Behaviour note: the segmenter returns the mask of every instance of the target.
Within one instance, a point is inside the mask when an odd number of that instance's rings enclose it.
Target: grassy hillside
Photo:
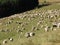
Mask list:
[[[25,13],[15,14],[13,15],[8,17],[2,18],[0,18],[0,45],[60,45],[60,26],[59,28],[55,27],[52,29],[50,28],[53,27],[53,23],[58,22],[56,23],[60,23],[60,3],[55,3],[47,6],[38,7],[35,9],[29,11],[23,12]],[[33,32],[36,34],[34,36],[27,38],[25,36],[26,31],[27,32]],[[48,26],[49,26],[48,31],[45,31],[45,27]],[[5,44],[3,44],[3,41],[6,40],[7,38],[7,43]],[[13,41],[10,41],[9,38],[13,38]],[[41,21],[39,25],[37,25],[39,21]],[[36,28],[32,30],[33,27],[34,27]],[[56,0],[58,1],[60,0]],[[20,32],[17,32],[18,31]]]

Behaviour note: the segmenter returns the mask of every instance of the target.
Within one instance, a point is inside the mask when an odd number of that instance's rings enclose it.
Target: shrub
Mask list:
[[[0,0],[0,14],[4,14],[3,13],[7,14],[8,12],[8,14],[13,12],[13,13],[25,11],[33,8],[37,6],[38,4],[38,0]]]

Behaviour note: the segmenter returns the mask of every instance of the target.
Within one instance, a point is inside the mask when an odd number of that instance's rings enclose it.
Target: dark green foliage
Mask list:
[[[8,16],[8,14],[11,15],[11,14],[23,12],[28,10],[32,9],[38,5],[38,0],[0,0],[0,14],[3,15],[3,18],[5,14],[6,15]],[[0,17],[1,17],[1,16],[0,15]]]

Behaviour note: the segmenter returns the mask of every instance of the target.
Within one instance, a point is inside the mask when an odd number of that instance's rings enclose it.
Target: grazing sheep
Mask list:
[[[3,44],[6,44],[7,42],[7,40],[5,40],[4,39]]]
[[[57,28],[60,28],[60,23],[58,23],[57,26]]]
[[[17,33],[21,31],[22,30],[17,30]]]
[[[39,21],[37,24],[38,27],[42,22],[43,21]]]
[[[7,24],[11,24],[12,22],[13,21],[9,21],[8,23],[7,21]]]
[[[26,38],[34,36],[36,34],[33,32],[27,32],[25,35],[25,37],[28,37]]]
[[[18,21],[15,22],[18,24],[22,24],[22,22]]]
[[[30,37],[34,36],[36,34],[34,32],[30,32]]]
[[[9,38],[10,41],[13,41],[13,38]]]
[[[39,30],[38,26],[37,28],[36,26],[35,30]]]
[[[31,21],[31,18],[29,16],[28,21]]]
[[[51,30],[53,30],[53,27],[50,27]]]
[[[20,26],[17,27],[20,28]]]
[[[51,19],[55,17],[53,16],[52,14],[50,17]]]
[[[6,29],[5,32],[10,32],[10,30],[8,29]]]
[[[23,19],[27,17],[25,14],[23,17]]]
[[[41,25],[41,28],[45,27],[43,26],[45,25]]]
[[[26,25],[23,23],[22,22],[21,27],[24,27]]]
[[[57,23],[53,23],[53,27],[57,27]]]
[[[23,31],[18,29],[17,31],[18,32],[16,33],[21,32]]]
[[[25,30],[24,26],[22,29],[23,30]]]
[[[26,38],[30,37],[30,35],[28,31],[25,35]]]
[[[16,21],[16,23],[19,23],[19,21]]]
[[[32,31],[34,31],[36,27],[32,27]]]
[[[49,28],[51,27],[47,26],[45,28],[45,32],[49,31]]]

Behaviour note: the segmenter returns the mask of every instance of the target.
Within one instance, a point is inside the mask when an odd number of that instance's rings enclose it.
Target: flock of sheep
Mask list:
[[[53,31],[53,30],[56,30],[60,28],[60,18],[59,18],[60,17],[60,9],[57,10],[58,9],[44,10],[44,11],[36,11],[35,12],[33,11],[33,12],[30,12],[28,11],[21,14],[18,14],[17,15],[15,14],[15,15],[8,17],[8,20],[10,20],[10,21],[8,21],[7,23],[5,23],[5,26],[7,26],[9,24],[13,23],[13,22],[15,18],[18,17],[19,19],[24,20],[27,19],[28,22],[21,22],[21,21],[17,21],[14,23],[19,24],[20,26],[17,26],[16,32],[18,33],[21,32],[22,35],[23,31],[26,29],[24,26],[30,24],[31,21],[33,21],[37,17],[38,18],[38,22],[36,23],[36,26],[32,26],[32,28],[31,28],[30,32],[27,32],[25,33],[25,37],[29,38],[28,37],[31,37],[35,35],[35,32],[34,31],[40,30],[40,28],[43,28],[45,32],[48,32],[49,30],[52,30]],[[1,29],[0,32],[7,32],[12,30],[7,29],[6,30]],[[3,44],[7,43],[7,40],[5,39],[5,40],[3,40]],[[13,38],[8,38],[10,41],[13,41],[14,40]],[[20,29],[20,26],[23,27]],[[0,23],[0,25],[2,25],[2,23]],[[5,19],[4,17],[3,19]],[[50,23],[50,24],[47,24]],[[15,29],[15,28],[12,28]],[[47,21],[47,20],[49,20]],[[46,23],[44,24],[44,23]],[[52,24],[50,25],[50,24]],[[38,27],[40,27],[38,28]],[[49,22],[48,21],[49,21]],[[48,22],[48,23],[47,23]],[[33,25],[33,24],[32,24]]]

